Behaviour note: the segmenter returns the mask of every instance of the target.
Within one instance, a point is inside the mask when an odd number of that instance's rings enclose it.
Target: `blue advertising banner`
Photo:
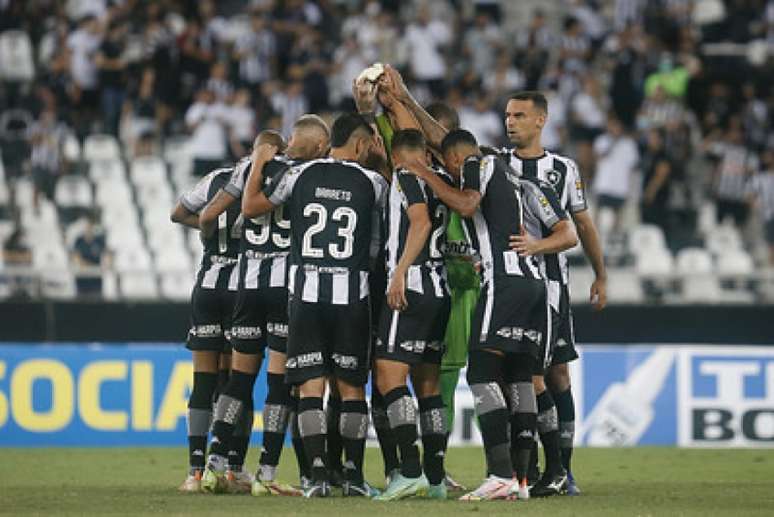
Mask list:
[[[709,447],[774,447],[774,347],[669,345],[615,346],[580,346],[580,359],[570,364],[576,407],[576,440],[579,445],[602,446],[671,445]],[[180,445],[185,444],[187,403],[192,384],[191,354],[180,345],[162,343],[137,345],[48,345],[0,344],[0,446],[71,446]],[[471,394],[462,371],[456,397],[455,422],[450,439],[453,446],[480,443]],[[261,371],[254,394],[256,410],[253,441],[260,441],[262,427],[261,412],[266,393],[265,372]]]

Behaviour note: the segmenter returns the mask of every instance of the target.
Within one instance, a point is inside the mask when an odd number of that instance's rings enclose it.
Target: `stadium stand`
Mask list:
[[[28,278],[27,295],[62,298],[76,297],[73,278],[98,274],[104,297],[185,299],[201,250],[197,234],[171,226],[167,214],[179,195],[197,181],[184,115],[200,91],[211,90],[223,118],[230,163],[248,151],[236,140],[238,90],[247,89],[256,130],[287,127],[295,105],[326,116],[352,107],[347,73],[379,60],[399,67],[419,99],[443,99],[459,111],[463,120],[477,120],[475,99],[486,99],[485,112],[499,119],[508,91],[524,88],[545,90],[551,99],[550,118],[563,121],[546,145],[578,160],[589,194],[595,183],[595,138],[606,135],[606,127],[590,125],[577,106],[619,119],[639,147],[640,159],[621,213],[593,208],[610,266],[610,302],[752,302],[770,299],[774,290],[762,210],[754,209],[753,178],[774,167],[764,156],[773,145],[774,93],[770,88],[774,40],[774,1],[757,1],[750,9],[735,9],[732,2],[628,1],[502,2],[496,11],[480,9],[471,1],[435,1],[425,11],[418,2],[295,2],[304,8],[295,13],[273,2],[254,1],[129,3],[98,1],[60,3],[48,13],[33,2],[2,2],[0,6],[0,239],[4,244],[20,228],[32,253],[32,265],[2,265],[0,276]],[[406,33],[425,16],[460,34],[421,58],[441,60],[442,80],[425,80],[416,69]],[[80,270],[70,257],[83,218],[95,217],[110,251],[96,273]],[[591,276],[579,246],[569,253],[576,301],[585,301]],[[742,185],[733,214],[718,191],[718,179],[731,165],[735,164]],[[670,174],[655,195],[650,181],[657,161],[668,162]],[[56,113],[49,143],[33,136],[48,110]],[[108,69],[99,64],[107,55],[118,58],[119,69]],[[742,152],[735,154],[732,132],[742,131]],[[649,131],[658,131],[664,146],[650,147]],[[3,278],[0,298],[15,295]],[[509,145],[502,127],[496,144]],[[263,20],[261,32],[253,33],[254,20]],[[112,30],[126,33],[107,44]],[[215,70],[225,63],[225,77]]]

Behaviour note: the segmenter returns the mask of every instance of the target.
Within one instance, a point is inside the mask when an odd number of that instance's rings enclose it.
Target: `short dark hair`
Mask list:
[[[441,146],[442,153],[445,153],[455,147],[463,144],[478,148],[478,145],[476,139],[473,134],[466,130],[462,129],[455,129],[447,134],[442,141]]]
[[[545,113],[548,113],[548,102],[545,96],[540,91],[519,91],[510,95],[509,100],[526,101],[532,101],[533,105]]]
[[[450,123],[450,127],[445,128],[450,131],[459,128],[460,122],[458,113],[454,108],[447,104],[442,102],[433,102],[425,108],[426,112],[437,121],[441,119],[447,119]]]
[[[366,119],[361,115],[357,113],[346,113],[339,116],[334,122],[331,131],[331,147],[336,148],[345,146],[349,141],[353,134],[359,131],[363,131],[370,136],[374,134],[373,130]]]
[[[277,147],[279,153],[283,153],[286,148],[286,143],[283,137],[277,130],[267,129],[260,132],[257,136],[254,142],[254,145],[259,145],[264,143],[273,145]]]
[[[426,141],[423,135],[419,130],[412,128],[397,131],[392,135],[391,145],[392,151],[401,148],[425,150]]]

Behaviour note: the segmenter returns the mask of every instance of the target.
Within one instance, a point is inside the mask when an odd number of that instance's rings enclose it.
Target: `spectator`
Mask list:
[[[250,93],[247,89],[243,88],[238,90],[232,95],[231,102],[228,108],[229,135],[231,154],[232,159],[236,160],[250,152],[254,138],[257,133],[256,128],[255,112],[251,105]]]
[[[445,82],[447,70],[447,65],[443,55],[443,49],[451,42],[452,36],[450,29],[444,22],[431,18],[429,7],[423,3],[419,8],[415,21],[408,25],[405,33],[403,42],[411,51],[409,62],[412,77],[428,88],[431,94],[437,98],[444,98],[446,89]]]
[[[228,111],[225,105],[217,101],[212,91],[204,89],[199,91],[196,96],[196,102],[187,110],[185,119],[187,127],[192,134],[189,141],[189,148],[194,161],[193,172],[194,176],[203,176],[221,165],[227,157],[227,143]]]
[[[234,89],[233,85],[228,78],[226,65],[222,62],[216,62],[211,68],[209,78],[205,86],[206,89],[214,93],[216,101],[222,103],[227,103],[233,93]]]
[[[34,197],[34,210],[39,210],[40,197],[44,196],[52,201],[56,182],[63,170],[63,148],[67,130],[65,126],[56,120],[56,115],[53,110],[47,109],[41,113],[38,122],[33,125],[30,132],[31,151],[30,162],[35,190]]]
[[[369,65],[367,58],[360,45],[356,36],[353,35],[346,38],[336,52],[334,56],[334,68],[335,74],[333,78],[333,85],[331,89],[331,96],[333,104],[343,110],[348,110],[354,108],[354,100],[352,96],[352,82],[360,73],[364,69]]]
[[[718,164],[715,170],[713,181],[714,193],[717,206],[717,219],[720,224],[729,219],[733,220],[734,224],[741,228],[746,225],[749,214],[749,205],[748,198],[751,186],[750,181],[754,173],[758,171],[759,161],[754,152],[744,146],[744,138],[740,123],[733,123],[722,139],[710,146],[710,154],[716,159]]]
[[[670,197],[671,185],[673,174],[673,166],[666,152],[662,134],[658,129],[650,129],[647,134],[646,144],[642,157],[641,169],[643,173],[643,191],[641,201],[641,210],[642,222],[659,226],[668,236],[669,212],[668,204]]]
[[[127,26],[121,22],[112,22],[107,32],[107,36],[97,51],[95,62],[99,70],[99,80],[101,88],[101,105],[105,131],[114,135],[118,134],[120,116],[125,97],[125,88],[126,80],[125,73],[127,64],[123,57]]]
[[[82,234],[76,240],[73,248],[72,259],[77,269],[76,284],[78,295],[100,295],[102,290],[102,281],[100,269],[106,261],[106,245],[104,235],[97,233],[93,220],[88,220]]]
[[[493,23],[486,11],[481,11],[475,17],[474,25],[466,31],[463,40],[463,44],[464,54],[469,61],[473,71],[479,78],[483,78],[495,70],[495,62],[498,50],[502,47],[503,36],[500,31],[498,26]]]
[[[571,126],[573,134],[573,138],[577,143],[578,164],[581,174],[588,175],[592,169],[593,159],[592,145],[598,136],[603,133],[605,126],[605,117],[606,107],[598,81],[592,75],[587,75],[583,81],[583,89],[572,98],[570,105]]]
[[[145,68],[142,72],[138,93],[130,100],[125,102],[123,110],[124,114],[124,123],[127,133],[126,139],[133,145],[142,134],[149,134],[153,136],[159,134],[159,101],[155,95],[156,75],[152,68]]]
[[[6,240],[3,246],[3,261],[6,266],[14,267],[15,266],[30,266],[32,263],[32,254],[29,245],[29,240],[23,228],[18,222],[14,229]]]
[[[239,71],[239,78],[241,85],[251,88],[258,88],[261,83],[273,79],[276,73],[276,37],[269,24],[266,15],[255,9],[251,14],[251,30],[245,32],[236,40],[233,53],[233,57],[238,61]]]
[[[460,122],[460,126],[468,130],[475,136],[478,144],[495,147],[503,143],[504,128],[502,119],[492,108],[489,100],[484,93],[479,93],[472,104],[472,106],[464,106],[459,112]]]
[[[754,177],[751,190],[753,194],[754,201],[760,212],[764,226],[764,236],[768,249],[768,259],[770,267],[774,267],[774,149],[770,148],[762,154],[762,171]]]
[[[487,94],[493,98],[502,98],[509,93],[523,89],[525,81],[524,75],[514,65],[508,52],[503,49],[498,54],[495,67],[483,76],[483,87]]]
[[[639,154],[635,141],[624,132],[623,124],[613,116],[609,116],[607,126],[607,131],[595,139],[593,146],[596,163],[596,170],[593,183],[593,190],[596,196],[599,208],[610,208],[615,215],[615,228],[620,230],[620,210],[630,196],[631,190],[631,178],[634,173],[639,161]]]
[[[96,17],[89,15],[80,22],[79,28],[68,37],[67,46],[70,53],[70,72],[73,82],[73,87],[71,91],[72,100],[76,108],[76,127],[80,135],[84,135],[88,129],[88,125],[94,118],[99,101],[99,78],[95,56],[102,42],[102,28]]]
[[[289,138],[295,121],[302,115],[308,112],[308,102],[304,94],[303,84],[299,78],[293,78],[285,87],[282,91],[276,91],[271,98],[271,103],[274,111],[280,115],[281,119],[281,133],[285,138]]]
[[[637,118],[637,127],[641,130],[648,130],[654,128],[658,129],[667,126],[674,126],[679,125],[680,121],[685,120],[686,114],[682,104],[674,99],[668,97],[664,89],[659,86],[654,91],[645,101]]]
[[[569,71],[580,72],[585,71],[587,61],[591,55],[591,43],[588,37],[584,34],[579,20],[573,17],[568,17],[564,23],[564,29],[560,41],[560,53],[559,57],[563,64],[563,68]]]

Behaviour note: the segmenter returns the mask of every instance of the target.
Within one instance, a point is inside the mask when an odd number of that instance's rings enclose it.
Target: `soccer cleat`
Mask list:
[[[251,492],[251,486],[254,480],[253,476],[249,472],[243,471],[237,471],[227,470],[225,475],[226,483],[226,492],[232,494],[246,494]]]
[[[333,487],[342,488],[345,481],[345,476],[341,470],[334,469],[330,469],[329,472],[330,485]]]
[[[449,492],[462,492],[466,491],[466,487],[456,481],[447,473],[444,479],[444,483],[446,487]]]
[[[381,493],[367,482],[365,481],[360,483],[356,483],[349,481],[344,481],[342,485],[342,495],[345,497],[363,497],[372,498],[377,496]]]
[[[310,488],[312,487],[313,482],[311,478],[306,476],[301,475],[303,476],[300,476],[300,488],[302,492],[304,492]]]
[[[506,499],[513,491],[514,487],[517,483],[516,480],[509,478],[502,478],[491,474],[478,488],[460,497],[459,501],[479,501],[501,499]]]
[[[448,491],[447,485],[443,482],[436,485],[429,485],[426,493],[426,497],[430,499],[445,500],[447,499]]]
[[[560,472],[552,473],[545,472],[542,478],[530,489],[529,493],[531,497],[546,497],[563,494],[567,487],[567,474],[563,468]]]
[[[571,496],[577,496],[581,495],[581,491],[578,487],[574,478],[571,471],[567,471],[567,482],[566,495]]]
[[[202,491],[201,485],[202,475],[202,470],[194,470],[189,474],[185,480],[177,490],[184,493],[198,493]]]
[[[331,488],[330,484],[326,481],[317,481],[313,482],[309,489],[303,492],[303,497],[306,498],[331,497]]]
[[[415,496],[425,495],[429,486],[427,479],[424,475],[414,478],[409,478],[405,477],[398,472],[390,482],[383,493],[375,497],[374,500],[381,501],[393,501]]]
[[[395,477],[400,475],[400,470],[399,468],[395,468],[390,471],[390,472],[386,474],[385,479],[385,486],[389,485],[395,478]]]
[[[219,471],[211,469],[209,465],[205,469],[201,482],[201,488],[203,492],[212,493],[216,494],[225,492],[227,488],[227,481],[225,475],[225,471]]]

